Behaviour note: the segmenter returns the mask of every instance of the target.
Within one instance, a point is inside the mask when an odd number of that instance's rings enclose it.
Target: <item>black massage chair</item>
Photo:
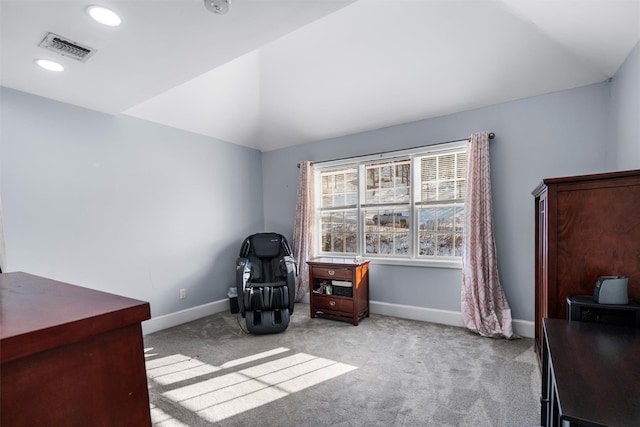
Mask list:
[[[289,245],[284,236],[276,233],[259,233],[247,237],[243,242],[236,265],[236,283],[238,295],[238,303],[241,315],[246,318],[246,324],[250,333],[257,334],[275,333],[283,331],[288,327],[290,317],[294,310],[295,288],[295,281],[297,273],[297,267]]]

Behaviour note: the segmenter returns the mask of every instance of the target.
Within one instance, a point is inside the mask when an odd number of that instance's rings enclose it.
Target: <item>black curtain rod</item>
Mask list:
[[[380,152],[372,153],[362,156],[371,156],[375,155],[386,154],[396,151],[409,150],[437,145],[446,144],[470,139],[468,137],[460,139],[436,143],[422,146],[412,147],[400,150],[391,150]],[[335,159],[316,162],[311,162],[311,164],[328,162],[331,161],[346,160],[357,157],[362,157],[360,156],[353,156],[349,157]],[[491,140],[495,138],[495,132],[490,132],[487,137]],[[300,162],[297,165],[298,169],[300,166]]]

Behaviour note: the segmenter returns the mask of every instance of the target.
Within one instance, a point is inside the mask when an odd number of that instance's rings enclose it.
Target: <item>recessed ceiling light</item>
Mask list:
[[[92,18],[98,22],[108,26],[119,26],[122,22],[121,18],[117,14],[111,10],[101,6],[93,5],[86,8],[87,12]]]
[[[64,67],[60,64],[56,62],[50,60],[44,59],[38,59],[34,61],[37,65],[47,70],[59,72],[64,70]]]

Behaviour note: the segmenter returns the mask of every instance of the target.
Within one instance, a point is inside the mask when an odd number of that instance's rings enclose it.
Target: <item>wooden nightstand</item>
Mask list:
[[[307,262],[310,267],[309,271],[310,277],[310,318],[320,317],[350,322],[356,327],[359,321],[365,317],[369,317],[369,260],[364,260],[357,262],[350,259],[328,258],[317,258]]]

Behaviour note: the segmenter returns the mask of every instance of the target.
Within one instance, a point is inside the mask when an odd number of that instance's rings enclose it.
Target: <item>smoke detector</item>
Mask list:
[[[230,0],[204,0],[205,7],[213,13],[218,14],[226,14],[229,10]]]
[[[87,46],[82,45],[64,37],[50,32],[45,37],[40,43],[39,46],[57,53],[63,56],[74,59],[81,62],[85,62],[98,50]]]

